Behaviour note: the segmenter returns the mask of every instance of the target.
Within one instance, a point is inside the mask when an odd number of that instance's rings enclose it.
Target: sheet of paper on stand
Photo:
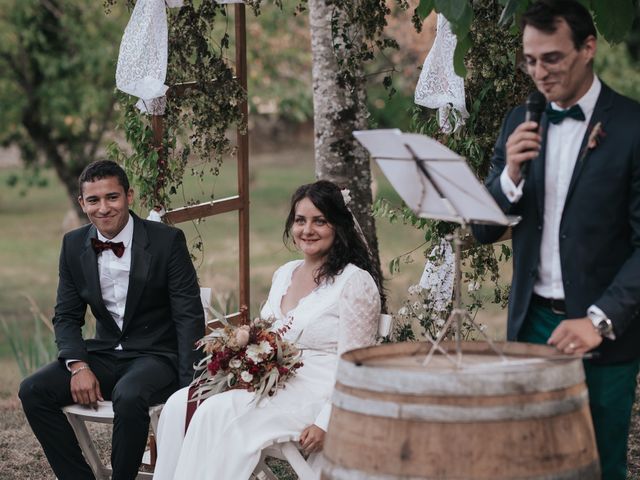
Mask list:
[[[507,218],[483,185],[478,180],[463,158],[435,140],[420,134],[407,134],[395,129],[381,130],[357,131],[353,134],[377,161],[384,174],[407,205],[418,215],[425,218],[453,221],[459,223],[489,223],[503,225],[508,225],[512,222]]]

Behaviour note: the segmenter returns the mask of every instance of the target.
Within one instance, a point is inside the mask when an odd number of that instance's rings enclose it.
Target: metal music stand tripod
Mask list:
[[[459,367],[462,361],[461,335],[463,323],[466,322],[479,332],[493,350],[504,360],[504,355],[469,315],[468,311],[462,306],[461,293],[461,233],[469,224],[478,223],[507,226],[517,223],[517,217],[506,216],[486,189],[477,179],[462,157],[436,141],[424,135],[401,132],[397,129],[354,131],[353,135],[369,152],[400,196],[415,214],[423,218],[449,221],[459,224],[448,240],[452,241],[455,258],[454,298],[452,311],[435,340],[426,335],[432,346],[424,362],[425,366],[437,350]],[[457,359],[453,360],[439,344],[453,326],[455,336]]]

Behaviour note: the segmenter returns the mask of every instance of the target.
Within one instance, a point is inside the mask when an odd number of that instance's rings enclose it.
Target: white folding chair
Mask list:
[[[97,452],[95,443],[88,432],[85,422],[104,423],[113,423],[114,414],[111,401],[98,402],[98,410],[78,404],[73,404],[62,408],[75,433],[86,460],[93,472],[97,480],[110,480],[112,469],[102,463]],[[149,411],[151,432],[156,435],[158,422],[163,404],[150,407]],[[211,288],[200,288],[200,294],[205,313],[205,322],[207,322],[210,304]],[[148,449],[144,455],[142,463],[152,464],[152,453]],[[153,473],[139,472],[136,480],[152,479]]]
[[[109,480],[111,477],[112,469],[104,465],[101,461],[94,442],[90,435],[85,422],[105,423],[108,424],[113,422],[114,415],[111,401],[102,401],[98,403],[98,409],[95,410],[87,406],[75,404],[67,406],[62,409],[74,431],[86,460],[94,474],[97,480]],[[158,421],[163,405],[151,406],[149,410],[151,431],[155,434],[157,430]],[[137,476],[137,480],[152,479],[153,473],[139,472]],[[145,453],[149,457],[149,451]]]
[[[311,466],[318,454],[316,453],[311,454],[305,459],[302,453],[298,442],[291,441],[275,443],[262,450],[260,459],[258,464],[254,470],[252,477],[257,480],[279,480],[266,463],[266,457],[272,457],[277,458],[288,462],[300,480],[313,480],[318,478],[318,474],[313,470]],[[378,326],[378,333],[379,337],[387,337],[391,330],[392,320],[392,316],[387,314],[381,314]]]

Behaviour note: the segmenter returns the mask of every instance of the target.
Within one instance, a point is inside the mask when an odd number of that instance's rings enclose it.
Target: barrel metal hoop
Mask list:
[[[508,420],[522,420],[534,418],[544,418],[571,412],[578,410],[588,402],[588,395],[586,389],[570,397],[546,401],[514,405],[478,406],[465,406],[422,404],[400,403],[357,397],[338,390],[334,390],[332,404],[340,409],[365,415],[406,420],[415,420],[448,423],[473,422],[488,422]]]
[[[433,480],[443,478],[442,476],[404,476],[380,474],[345,468],[335,465],[325,458],[323,465],[323,472],[329,475],[332,480],[397,480],[400,478],[403,480]],[[596,461],[584,466],[575,468],[569,471],[561,472],[555,472],[551,474],[533,476],[513,477],[509,477],[510,480],[600,480],[600,472],[599,463]],[[453,479],[457,477],[446,477]]]
[[[559,390],[584,382],[584,370],[580,361],[564,362],[550,362],[542,368],[524,370],[520,368],[500,368],[502,364],[497,364],[496,371],[471,369],[462,369],[451,371],[437,371],[391,368],[380,366],[358,365],[340,358],[338,365],[337,382],[346,386],[375,392],[438,396],[453,395],[459,396],[466,395],[483,396],[498,395],[521,394]]]

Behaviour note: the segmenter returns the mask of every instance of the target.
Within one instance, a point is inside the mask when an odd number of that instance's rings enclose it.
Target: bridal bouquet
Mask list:
[[[300,359],[301,351],[291,343],[284,339],[283,335],[291,326],[286,325],[278,329],[274,328],[275,319],[265,319],[257,318],[245,325],[235,327],[223,320],[223,327],[215,329],[198,341],[197,346],[204,351],[205,357],[195,366],[196,376],[192,384],[195,390],[193,398],[199,401],[217,393],[230,389],[244,389],[255,392],[255,400],[259,401],[266,396],[272,396],[302,365]]]

